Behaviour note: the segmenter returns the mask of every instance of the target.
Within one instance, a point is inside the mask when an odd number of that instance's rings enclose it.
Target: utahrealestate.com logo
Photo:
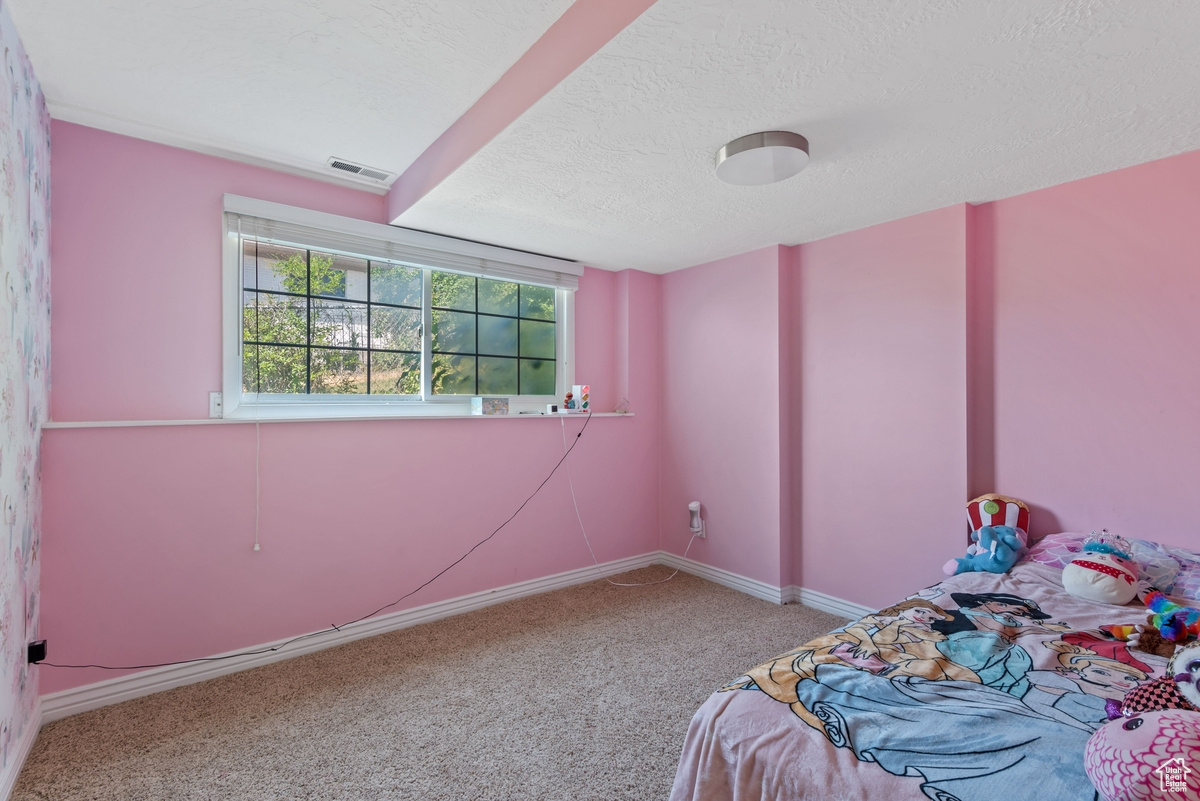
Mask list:
[[[1187,792],[1187,774],[1192,772],[1186,765],[1183,757],[1175,757],[1165,761],[1154,771],[1160,778],[1160,789],[1164,791]]]

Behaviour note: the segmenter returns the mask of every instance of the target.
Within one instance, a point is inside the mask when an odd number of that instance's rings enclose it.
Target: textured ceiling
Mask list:
[[[770,0],[660,0],[478,154],[401,217],[398,224],[561,256],[601,266],[664,272],[778,243],[794,244],[964,201],[984,202],[1200,147],[1200,3],[1048,0],[861,2]],[[812,163],[795,178],[766,188],[722,185],[714,176],[713,155],[727,140],[770,128],[797,131],[810,139]]]
[[[397,220],[401,225],[574,259],[599,266],[664,272],[778,243],[794,244],[952,204],[992,200],[1200,147],[1200,3],[1184,0],[660,0]],[[329,155],[400,173],[476,101],[572,5],[569,0],[6,0],[56,118],[325,176]],[[712,158],[723,143],[747,133],[774,128],[802,132],[811,142],[812,163],[795,178],[768,187],[734,187],[716,181]]]
[[[397,173],[403,170],[498,79],[571,4],[571,0],[241,0],[6,0],[54,117],[205,150],[241,155],[305,170],[322,171],[330,155]]]

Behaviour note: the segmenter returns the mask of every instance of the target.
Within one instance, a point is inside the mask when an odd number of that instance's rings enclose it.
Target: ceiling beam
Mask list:
[[[393,184],[387,196],[388,220],[396,224],[402,214],[449,176],[653,4],[655,0],[577,0],[489,90],[418,157]]]

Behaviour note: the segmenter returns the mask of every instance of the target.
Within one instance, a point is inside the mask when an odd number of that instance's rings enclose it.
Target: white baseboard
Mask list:
[[[360,639],[469,612],[521,597],[538,594],[654,564],[662,564],[776,604],[797,601],[805,605],[848,618],[859,618],[873,609],[791,584],[783,588],[663,551],[657,551],[573,570],[409,609],[344,626],[340,630],[320,633],[281,650],[245,656],[234,656],[245,651],[262,651],[282,644],[285,639],[215,656],[231,658],[151,669],[45,695],[40,698],[36,726],[31,722],[23,736],[21,763],[30,748],[39,725],[90,710],[287,659]]]
[[[42,723],[42,711],[41,700],[37,699],[31,718],[26,722],[16,749],[12,752],[10,761],[5,765],[0,773],[0,799],[7,801],[10,797],[22,768],[32,748]]]
[[[507,601],[594,580],[600,577],[649,566],[659,561],[659,551],[600,564],[599,569],[593,565],[537,579],[530,580],[373,618],[310,637],[282,650],[250,656],[234,656],[220,661],[193,663],[152,669],[83,686],[46,694],[41,697],[41,722],[49,722],[116,703],[276,662],[372,636],[480,609]],[[281,640],[227,653],[231,654],[268,649],[287,641]]]
[[[708,565],[670,553],[663,551],[658,553],[658,561],[663,564],[680,570],[718,584],[776,604],[781,604],[786,602],[780,587],[779,587],[726,570]]]
[[[794,585],[779,587],[726,570],[708,565],[663,551],[658,559],[661,563],[713,582],[777,604],[782,604],[795,602],[840,616],[855,619],[875,611],[875,609],[819,592]]]
[[[874,608],[858,604],[813,590],[792,585],[786,588],[789,599],[811,607],[837,615],[855,620],[876,611]]]

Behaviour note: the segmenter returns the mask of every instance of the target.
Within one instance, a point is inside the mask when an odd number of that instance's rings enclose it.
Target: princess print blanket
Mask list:
[[[1104,702],[1162,674],[1166,660],[1131,650],[1100,627],[1143,622],[1147,611],[1138,601],[1122,608],[1069,596],[1062,588],[1059,569],[1022,562],[1010,574],[969,573],[956,576],[759,665],[716,691],[692,718],[671,797],[672,801],[732,799],[938,799],[942,801],[1008,801],[1028,791],[1040,798],[1092,800],[1097,796],[1083,766],[1084,745],[1106,718]]]

